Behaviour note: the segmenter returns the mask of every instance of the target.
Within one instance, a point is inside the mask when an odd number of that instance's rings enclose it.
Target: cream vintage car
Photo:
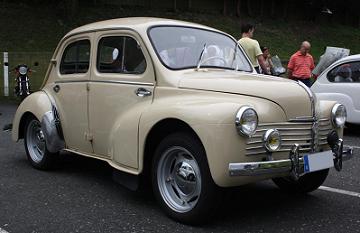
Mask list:
[[[218,204],[222,188],[242,185],[272,178],[280,188],[290,192],[305,193],[317,189],[325,180],[331,167],[341,170],[342,160],[351,157],[352,149],[343,150],[343,127],[346,120],[346,111],[344,106],[332,101],[317,101],[310,89],[300,83],[285,79],[256,74],[243,50],[234,38],[227,34],[212,28],[196,24],[172,20],[151,18],[124,18],[95,23],[80,27],[68,33],[60,42],[51,60],[42,88],[25,99],[18,108],[13,123],[12,137],[15,142],[23,138],[28,159],[35,168],[47,169],[56,163],[59,152],[66,151],[106,161],[118,172],[118,179],[134,188],[140,177],[147,182],[151,182],[156,199],[169,216],[184,223],[197,223],[207,219]]]

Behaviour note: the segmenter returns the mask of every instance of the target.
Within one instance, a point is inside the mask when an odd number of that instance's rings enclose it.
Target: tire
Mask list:
[[[313,191],[319,188],[327,178],[329,171],[329,169],[319,171],[303,175],[296,181],[289,177],[283,178],[277,178],[273,179],[273,182],[282,190],[288,193],[297,194],[305,194]]]
[[[219,188],[213,181],[210,172],[204,148],[197,138],[188,133],[175,133],[166,137],[161,141],[156,150],[153,158],[152,167],[152,183],[154,195],[160,205],[167,215],[175,220],[186,224],[195,225],[209,221],[211,216],[218,205],[220,196]]]
[[[41,129],[41,125],[38,119],[33,116],[29,116],[27,120],[25,125],[24,132],[24,139],[25,149],[27,156],[29,162],[34,168],[42,170],[46,170],[50,169],[54,167],[58,159],[59,153],[51,153],[47,150],[46,145],[45,139]]]

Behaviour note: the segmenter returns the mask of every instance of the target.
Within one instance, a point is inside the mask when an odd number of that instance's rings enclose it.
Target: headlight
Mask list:
[[[333,108],[332,109],[332,113],[331,118],[332,116],[332,122],[335,127],[343,127],[345,124],[347,116],[346,109],[344,105],[340,104],[335,104]]]
[[[270,129],[266,131],[263,137],[264,146],[268,152],[273,152],[279,150],[281,146],[281,137],[279,131],[275,129]]]
[[[242,106],[236,114],[235,123],[238,133],[247,136],[252,136],[256,131],[258,123],[258,117],[256,112],[253,108],[246,106]]]
[[[25,75],[27,72],[27,67],[23,66],[20,66],[19,68],[19,72],[21,75]]]

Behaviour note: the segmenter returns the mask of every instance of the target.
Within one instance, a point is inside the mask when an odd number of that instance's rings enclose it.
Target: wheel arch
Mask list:
[[[13,122],[12,134],[12,138],[14,141],[18,141],[19,139],[23,138],[22,132],[25,125],[26,120],[29,115],[29,114],[35,116],[40,122],[45,113],[52,110],[51,102],[50,102],[49,98],[46,93],[42,91],[39,91],[32,94],[26,98],[24,100],[19,106],[16,112]]]
[[[33,117],[38,119],[39,120],[32,112],[26,111],[28,112],[25,112],[22,116],[20,120],[18,133],[18,137],[19,139],[23,139],[24,137],[24,130],[26,126],[26,124],[29,118]]]
[[[151,169],[152,159],[154,155],[156,148],[163,139],[167,136],[173,133],[178,132],[185,132],[190,134],[196,138],[201,144],[205,152],[205,148],[199,136],[196,132],[189,124],[184,121],[177,118],[166,118],[159,121],[155,124],[153,126],[150,130],[146,136],[145,141],[144,147],[142,155],[142,159],[140,159],[140,166],[141,172],[145,177],[149,177],[149,173]]]

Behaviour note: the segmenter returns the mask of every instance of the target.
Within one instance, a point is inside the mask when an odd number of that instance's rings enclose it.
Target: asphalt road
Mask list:
[[[214,220],[202,227],[191,227],[177,223],[166,217],[158,206],[150,192],[132,192],[112,181],[112,170],[106,163],[99,161],[70,154],[63,154],[63,163],[58,169],[48,172],[39,171],[34,169],[28,164],[22,142],[16,143],[12,142],[10,133],[0,131],[0,233],[13,232],[154,232],[311,232],[360,232],[360,195],[360,159],[360,148],[355,148],[355,158],[345,164],[341,174],[332,169],[324,186],[349,191],[344,194],[322,190],[318,190],[308,195],[300,197],[284,194],[270,182],[263,182],[229,190]],[[11,121],[17,106],[12,105],[0,104],[0,128]],[[360,130],[353,126],[346,134],[345,141],[346,145],[360,146]]]

